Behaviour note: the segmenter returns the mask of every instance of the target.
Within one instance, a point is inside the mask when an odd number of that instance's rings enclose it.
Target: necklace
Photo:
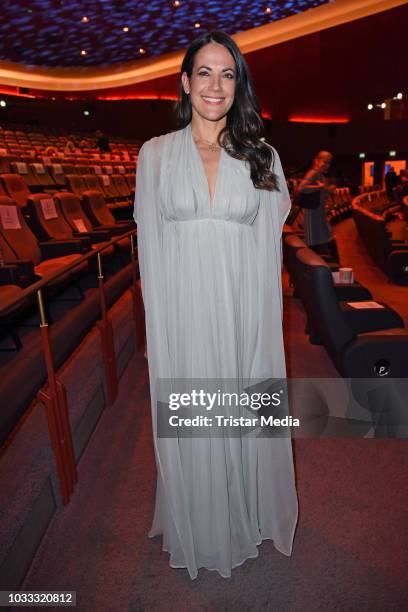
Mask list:
[[[195,142],[204,142],[207,146],[208,149],[212,152],[217,152],[221,147],[215,142],[211,142],[205,139],[195,139]]]

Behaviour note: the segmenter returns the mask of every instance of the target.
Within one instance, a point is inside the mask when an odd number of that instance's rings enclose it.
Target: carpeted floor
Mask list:
[[[152,516],[155,484],[155,469],[152,442],[146,361],[141,352],[132,358],[121,380],[120,393],[114,405],[105,411],[79,464],[79,481],[71,503],[54,517],[23,586],[27,590],[77,590],[77,610],[85,612],[176,610],[189,612],[208,611],[320,611],[338,610],[379,611],[404,610],[408,608],[408,586],[406,572],[408,564],[407,496],[406,477],[408,466],[407,446],[403,440],[343,439],[294,440],[294,446],[300,513],[293,554],[290,559],[276,551],[271,542],[265,541],[259,548],[259,557],[233,570],[232,579],[223,579],[216,573],[201,569],[197,580],[191,581],[186,570],[169,568],[167,553],[162,552],[160,538],[149,540],[147,534]],[[285,285],[285,335],[289,375],[334,378],[337,374],[322,347],[309,345],[304,334],[304,314],[299,304]],[[376,299],[383,299],[406,316],[397,305],[408,289],[391,287],[375,270],[371,270],[353,232],[352,221],[336,226],[344,265],[353,265],[358,279],[370,286]]]

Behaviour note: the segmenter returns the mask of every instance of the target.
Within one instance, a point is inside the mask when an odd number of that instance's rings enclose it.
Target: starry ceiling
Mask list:
[[[201,2],[197,0],[152,0],[144,2],[128,0],[16,0],[12,2],[3,2],[0,20],[0,59],[30,66],[55,67],[76,67],[105,66],[147,57],[156,57],[168,52],[183,49],[200,33],[214,29],[220,29],[232,34],[267,24],[327,3],[332,0],[230,0]]]

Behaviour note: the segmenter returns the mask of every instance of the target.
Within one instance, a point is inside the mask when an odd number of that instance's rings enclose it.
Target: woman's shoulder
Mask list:
[[[171,132],[157,136],[155,136],[144,142],[140,150],[155,152],[160,151],[171,141],[172,141],[175,136],[181,130],[176,130]]]

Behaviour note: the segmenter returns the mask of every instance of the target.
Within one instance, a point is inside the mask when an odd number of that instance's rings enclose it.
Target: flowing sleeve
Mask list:
[[[280,159],[276,150],[272,147],[274,155],[271,168],[277,176],[278,180],[279,191],[260,190],[260,202],[258,212],[253,224],[255,236],[258,283],[258,333],[257,346],[251,374],[252,378],[280,378],[286,376],[282,326],[283,310],[282,287],[282,230],[291,207],[291,201]]]
[[[160,379],[171,380],[170,358],[166,322],[166,311],[165,254],[163,248],[163,220],[160,209],[159,182],[161,149],[159,139],[153,139],[143,144],[139,153],[136,175],[136,189],[134,211],[134,218],[137,224],[137,245],[142,294],[145,312],[146,334],[154,447],[157,467],[157,477],[156,500],[153,523],[149,532],[150,537],[163,533],[165,523],[170,522],[174,525],[180,546],[190,568],[195,565],[192,531],[188,511],[188,502],[185,490],[178,438],[158,437],[158,410],[164,407],[159,405],[165,399],[168,386],[160,384]]]
[[[137,224],[137,246],[142,295],[145,313],[147,352],[149,360],[149,374],[152,381],[158,377],[166,378],[170,376],[169,353],[163,308],[165,301],[165,283],[163,265],[162,226],[156,177],[158,170],[158,153],[153,150],[153,141],[149,141],[143,144],[139,152],[136,174],[136,186],[134,210],[134,218]]]

